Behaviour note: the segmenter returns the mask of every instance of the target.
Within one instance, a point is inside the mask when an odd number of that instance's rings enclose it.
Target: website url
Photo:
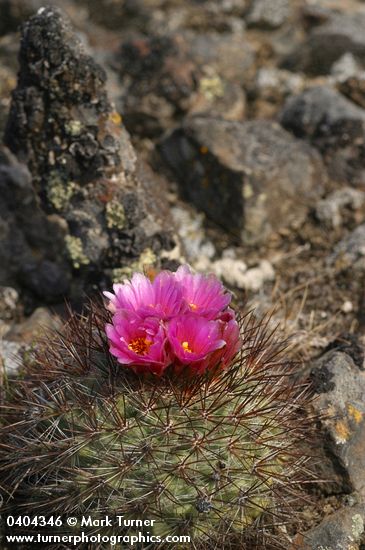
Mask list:
[[[6,542],[11,543],[28,544],[51,543],[67,543],[76,546],[82,543],[109,543],[111,547],[121,543],[128,544],[133,547],[136,544],[141,542],[154,544],[169,543],[190,543],[190,536],[186,535],[169,535],[164,538],[156,535],[151,535],[140,532],[136,535],[100,535],[102,534],[89,535],[82,531],[79,535],[47,535],[39,533],[34,535],[5,535]]]

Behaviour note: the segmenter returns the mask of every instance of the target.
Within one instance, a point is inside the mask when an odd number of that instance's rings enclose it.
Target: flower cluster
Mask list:
[[[229,364],[238,350],[240,341],[238,324],[233,310],[228,307],[231,297],[217,278],[212,275],[193,274],[187,266],[182,266],[175,272],[161,271],[152,282],[145,276],[136,272],[130,281],[112,286],[115,293],[105,292],[105,296],[109,299],[108,309],[113,313],[112,323],[106,325],[106,331],[110,344],[110,351],[122,365],[131,367],[139,373],[148,372],[161,375],[168,366],[172,365],[179,370],[187,368],[198,374],[220,365],[224,368]]]

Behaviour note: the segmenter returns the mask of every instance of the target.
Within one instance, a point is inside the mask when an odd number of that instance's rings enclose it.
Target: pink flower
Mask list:
[[[223,325],[222,338],[226,344],[223,350],[221,360],[223,367],[228,366],[238,351],[241,343],[239,327],[237,321],[233,318]]]
[[[105,296],[109,299],[108,309],[113,313],[112,323],[105,326],[110,345],[110,351],[120,363],[131,368],[139,373],[150,372],[160,376],[168,366],[173,366],[176,372],[183,371],[199,373],[216,368],[227,368],[240,347],[239,327],[235,317],[235,313],[229,306],[231,297],[217,278],[212,275],[193,274],[188,266],[181,266],[176,273],[164,270],[152,282],[144,275],[135,272],[131,281],[113,285],[114,293],[104,292]]]
[[[109,292],[104,292],[104,294],[110,301],[107,308],[113,313],[120,310],[126,310],[138,313],[141,317],[154,316],[164,319],[170,318],[177,314],[186,307],[182,298],[182,290],[180,286],[174,278],[172,273],[163,270],[152,282],[145,276],[139,273],[135,273],[130,282],[128,281],[123,284],[117,284],[113,285],[114,294]]]
[[[124,365],[138,367],[137,372],[150,371],[156,374],[162,374],[163,370],[171,363],[171,359],[166,349],[166,336],[164,328],[159,321],[159,319],[150,317],[142,319],[132,312],[125,310],[115,314],[113,318],[113,324],[106,324],[106,332],[110,342],[110,352]]]
[[[193,274],[188,266],[185,265],[178,268],[175,277],[182,287],[183,297],[187,304],[191,312],[195,313],[208,319],[215,319],[222,311],[226,309],[231,300],[231,296],[227,292],[221,282],[213,275],[206,276],[201,274]]]
[[[208,366],[210,355],[217,350],[222,348],[227,344],[222,338],[222,330],[219,322],[215,321],[211,321],[199,316],[192,314],[188,314],[180,317],[175,317],[169,324],[167,332],[167,336],[170,343],[172,352],[182,364],[194,366],[196,371],[200,371]]]

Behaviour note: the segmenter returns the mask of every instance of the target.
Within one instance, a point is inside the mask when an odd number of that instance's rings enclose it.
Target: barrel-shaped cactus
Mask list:
[[[28,366],[24,379],[12,381],[2,408],[3,420],[0,451],[0,483],[4,498],[4,511],[33,515],[88,516],[95,518],[117,514],[129,518],[154,520],[147,531],[162,540],[168,535],[186,534],[192,538],[187,548],[266,548],[267,524],[279,524],[284,505],[290,505],[306,458],[298,451],[298,442],[303,436],[303,417],[301,410],[306,391],[291,382],[292,367],[283,357],[283,348],[266,324],[247,313],[240,320],[241,347],[230,365],[222,364],[222,353],[215,366],[192,374],[192,369],[168,367],[161,376],[123,367],[110,352],[105,326],[112,316],[101,304],[93,304],[85,315],[73,315],[62,332],[40,345],[34,362]],[[115,525],[103,528],[108,534],[132,532]],[[279,536],[278,548],[285,548],[285,542]],[[110,548],[103,544],[91,548]],[[182,543],[171,547],[186,548]]]

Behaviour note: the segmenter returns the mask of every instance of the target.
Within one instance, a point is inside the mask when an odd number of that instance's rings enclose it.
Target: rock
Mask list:
[[[245,97],[241,84],[245,81],[253,63],[252,49],[242,33],[197,33],[190,31],[181,31],[174,34],[154,35],[147,37],[137,35],[123,43],[118,59],[121,81],[124,92],[120,100],[120,109],[123,113],[125,124],[129,130],[149,137],[161,134],[163,130],[172,126],[182,113],[207,113],[212,110],[219,116],[232,120],[242,119],[245,107]]]
[[[287,97],[302,92],[304,85],[304,80],[302,76],[285,70],[274,67],[261,67],[257,72],[253,85],[249,89],[249,99],[253,101],[253,105],[254,113],[256,118],[269,118],[274,117],[281,108],[283,103]]]
[[[353,73],[349,75],[339,83],[339,91],[352,101],[361,107],[365,109],[365,72],[358,70],[355,74]]]
[[[194,63],[201,67],[211,66],[220,77],[224,80],[241,84],[247,84],[250,80],[252,76],[254,68],[255,58],[254,50],[243,31],[239,30],[235,32],[213,33],[199,33],[185,32],[185,39],[188,44],[191,57]]]
[[[182,37],[154,36],[146,38],[138,36],[123,43],[120,55],[120,72],[124,93],[120,105],[128,129],[149,135],[161,132],[161,127],[168,125],[169,120],[173,118],[177,109],[184,109],[184,103],[194,90],[195,86],[195,68],[187,53],[187,45]]]
[[[2,331],[0,342],[0,390],[1,388],[1,363],[5,371],[6,375],[12,376],[17,375],[25,361],[31,360],[33,356],[34,347],[40,339],[46,338],[48,330],[60,330],[62,326],[61,318],[51,313],[48,309],[39,307],[35,310],[31,316],[20,322],[12,324]]]
[[[11,110],[5,135],[5,142],[11,150],[26,160],[33,176],[40,179],[44,187],[46,180],[56,173],[63,184],[62,175],[67,176],[72,180],[83,185],[94,180],[96,175],[104,176],[117,173],[121,163],[119,138],[121,133],[118,115],[112,109],[107,97],[105,86],[106,74],[84,51],[83,46],[59,11],[51,8],[41,9],[23,27],[19,60],[20,70],[17,87],[14,92]],[[48,141],[44,139],[47,131]]]
[[[351,53],[345,53],[332,65],[331,70],[331,74],[337,82],[342,82],[356,74],[361,70],[361,66],[355,58]]]
[[[246,97],[242,87],[238,84],[227,81],[223,81],[214,71],[210,71],[210,73],[200,79],[197,91],[191,96],[187,113],[190,115],[203,115],[207,116],[214,112],[217,117],[227,120],[243,120],[246,108]]]
[[[363,499],[365,495],[365,371],[359,369],[349,354],[334,349],[327,352],[315,361],[311,373],[314,390],[318,393],[318,397],[313,404],[315,411],[321,415],[323,441],[327,456],[331,457],[334,470],[334,478],[342,471],[343,480],[348,492],[356,491]]]
[[[338,271],[350,269],[356,272],[361,272],[365,271],[365,224],[359,226],[353,231],[342,239],[335,247],[333,252],[327,260],[328,265],[333,266]]]
[[[318,202],[315,208],[315,213],[319,222],[325,226],[332,229],[340,227],[346,223],[349,211],[354,213],[355,219],[362,217],[362,213],[365,213],[365,191],[362,191],[348,187],[344,187],[343,189],[336,190],[323,199]]]
[[[16,342],[12,342],[1,338],[0,341],[0,389],[1,391],[2,381],[4,376],[12,376],[16,375],[20,368],[22,364],[24,347],[21,343]]]
[[[365,509],[364,505],[359,504],[354,506],[341,509],[324,519],[321,524],[313,528],[303,535],[297,535],[290,550],[360,550],[361,543],[363,539],[364,529],[364,519]]]
[[[312,74],[327,74],[334,62],[338,60],[342,55],[348,52],[352,54],[358,59],[363,62],[365,61],[365,37],[364,33],[365,17],[365,13],[357,13],[343,14],[332,12],[330,17],[321,25],[315,27],[309,35],[307,41],[301,45],[297,54],[297,59],[296,68],[304,70]]]
[[[46,331],[51,329],[54,330],[60,329],[62,325],[60,318],[52,314],[47,308],[39,307],[31,315],[31,316],[20,323],[13,324],[4,336],[5,340],[27,344],[33,344],[36,339],[45,335]]]
[[[281,120],[284,127],[292,131],[296,136],[313,138],[322,136],[331,135],[333,130],[341,123],[346,123],[346,130],[355,130],[360,127],[362,129],[365,119],[365,110],[360,109],[337,92],[329,87],[323,86],[316,86],[308,89],[296,96],[288,99],[281,114]]]
[[[88,20],[111,30],[119,30],[129,26],[134,20],[143,22],[147,15],[147,11],[143,5],[143,0],[111,0],[79,0],[76,4],[81,4],[83,8],[87,10]]]
[[[54,8],[42,8],[23,27],[20,54],[20,69],[17,87],[14,92],[5,137],[6,143],[22,162],[27,164],[32,176],[21,188],[28,198],[23,200],[23,210],[19,213],[19,201],[12,201],[9,215],[16,215],[20,256],[12,254],[5,266],[7,277],[12,266],[20,283],[46,301],[56,301],[66,294],[78,300],[85,290],[92,292],[96,287],[108,285],[124,269],[138,265],[141,257],[156,260],[161,251],[167,252],[175,246],[172,222],[168,211],[163,180],[157,180],[152,172],[137,159],[128,134],[107,96],[105,72],[85,51],[83,46],[60,11]],[[6,250],[11,249],[13,236],[5,220],[4,225]],[[28,250],[30,241],[40,251],[35,255]]]
[[[341,311],[346,314],[351,313],[354,309],[353,303],[351,301],[347,300],[342,304],[341,309]]]
[[[323,3],[313,2],[307,2],[303,5],[302,10],[302,16],[305,28],[310,29],[315,26],[320,25],[326,22],[332,17],[333,11],[327,6],[322,4]]]
[[[22,282],[26,288],[34,288],[30,272],[37,272],[38,282],[36,293],[45,300],[52,299],[59,299],[68,292],[71,274],[70,269],[59,251],[63,249],[64,235],[64,229],[57,218],[46,214],[40,207],[37,195],[32,185],[30,175],[26,167],[18,162],[7,150],[3,149],[0,153],[0,192],[2,199],[0,203],[0,255],[2,259],[0,267],[0,285],[10,285]],[[50,273],[53,273],[54,281],[50,280]],[[43,264],[47,269],[40,269]]]
[[[15,318],[19,312],[20,307],[19,300],[19,295],[16,289],[9,287],[0,287],[0,320],[4,321],[8,321]]]
[[[307,213],[308,207],[320,197],[325,176],[319,155],[307,145],[293,138],[276,124],[267,121],[233,122],[207,117],[194,117],[184,121],[183,125],[174,131],[161,142],[159,148],[164,160],[177,177],[182,196],[206,213],[208,217],[231,233],[249,242],[263,241],[270,232],[301,222]]]
[[[161,35],[171,32],[183,30],[193,30],[201,34],[207,32],[211,31],[222,33],[233,30],[241,30],[245,27],[244,16],[249,6],[250,0],[189,0],[185,1],[177,0],[138,0],[143,7],[139,14],[144,15],[144,27],[148,34],[157,33]],[[130,0],[133,6],[137,0]]]
[[[274,29],[280,27],[288,18],[290,14],[290,2],[287,0],[276,0],[274,4],[271,0],[252,0],[251,7],[246,18],[246,20],[249,26],[267,29]]]
[[[348,100],[336,91],[324,86],[318,86],[308,89],[299,95],[288,99],[281,114],[281,122],[284,128],[293,132],[296,136],[308,139],[321,150],[329,169],[330,175],[340,181],[350,181],[357,185],[365,183],[365,172],[363,166],[363,159],[365,151],[365,111]]]
[[[215,254],[215,248],[212,242],[207,239],[203,226],[205,214],[196,212],[195,210],[187,205],[179,205],[173,207],[171,213],[177,227],[180,238],[184,246],[187,261],[194,267],[202,258],[209,261]]]
[[[302,91],[304,85],[304,81],[301,75],[292,73],[288,71],[271,67],[263,67],[257,71],[255,91],[257,95],[265,99],[280,102],[289,95],[296,94]]]
[[[227,257],[225,254],[222,258],[212,263],[211,270],[228,284],[236,288],[248,290],[255,292],[259,291],[263,286],[265,282],[274,280],[275,274],[272,264],[267,260],[261,260],[258,266],[248,269],[245,263],[241,260],[234,257]]]
[[[8,67],[3,64],[3,57],[0,53],[1,66],[0,64],[0,135],[2,135],[5,129],[10,103],[10,95],[12,90],[15,86],[16,82],[16,74],[12,69]]]
[[[361,370],[365,370],[365,350],[357,335],[350,333],[344,333],[328,344],[324,351],[325,354],[327,351],[334,350],[344,352],[352,358],[356,366]]]

